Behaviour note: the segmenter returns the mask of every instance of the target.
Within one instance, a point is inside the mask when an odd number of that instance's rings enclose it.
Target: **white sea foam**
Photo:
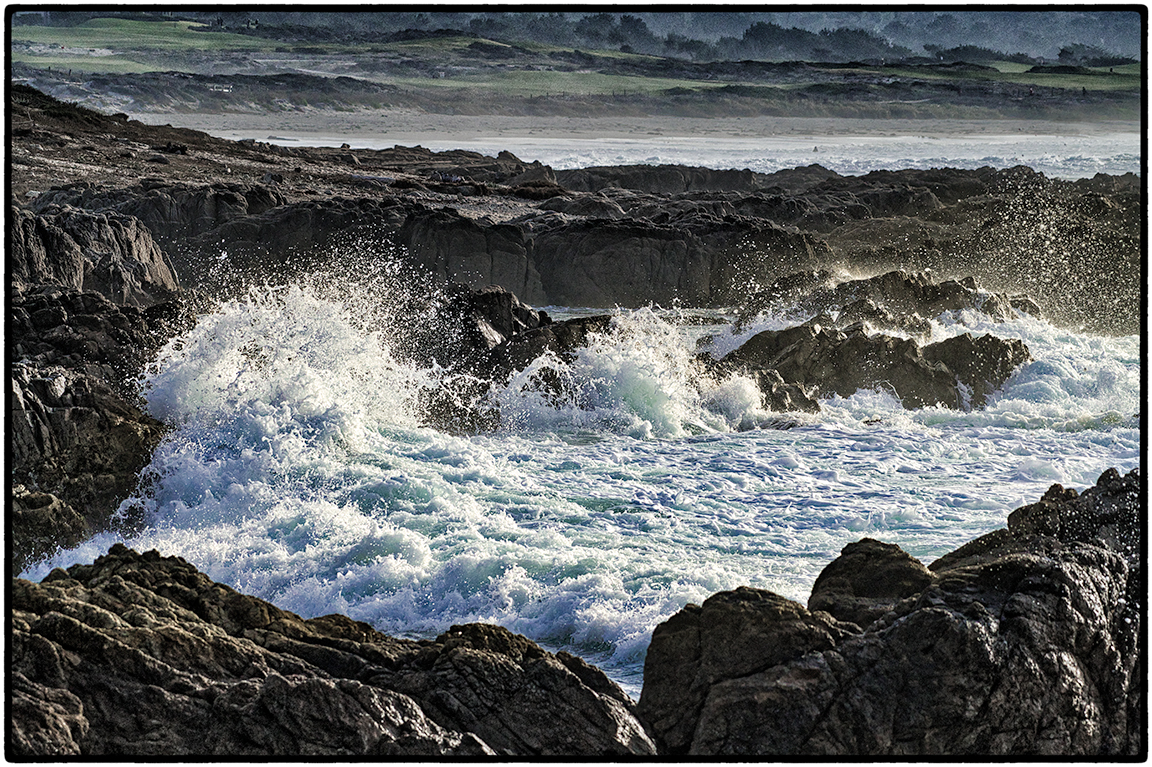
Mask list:
[[[150,493],[121,507],[124,514],[145,512],[146,524],[132,536],[103,535],[30,568],[24,576],[40,579],[53,567],[91,560],[117,541],[184,557],[213,578],[307,616],[341,612],[403,637],[433,636],[454,623],[488,620],[595,661],[637,695],[644,652],[653,627],[688,602],[740,585],[768,588],[803,602],[817,573],[848,543],[867,535],[894,542],[927,561],[1003,523],[1009,510],[1035,500],[1053,481],[1083,488],[1111,465],[1126,471],[1139,463],[1139,338],[1087,336],[1027,318],[1000,324],[972,312],[944,318],[933,326],[936,339],[967,331],[1023,338],[1034,354],[985,411],[905,410],[888,393],[868,392],[826,399],[820,416],[797,415],[795,429],[741,429],[769,422],[750,381],[737,378],[699,386],[691,361],[696,337],[721,325],[686,327],[651,309],[619,313],[613,331],[597,338],[570,363],[541,359],[496,394],[505,420],[498,432],[466,439],[419,426],[417,396],[437,374],[398,361],[386,336],[365,320],[351,290],[339,301],[311,287],[261,289],[222,306],[165,349],[146,383],[148,409],[175,427],[154,455]],[[568,381],[567,399],[550,400],[529,382],[545,366]],[[760,328],[784,321],[761,317]]]
[[[507,150],[528,162],[539,161],[558,170],[596,166],[640,164],[676,164],[722,169],[750,169],[764,174],[816,163],[844,175],[861,175],[872,171],[896,168],[1007,168],[1024,164],[1052,178],[1085,178],[1100,174],[1141,173],[1141,136],[1137,131],[1094,135],[1049,135],[1015,134],[935,137],[915,134],[915,121],[909,121],[907,134],[879,136],[850,135],[768,136],[756,137],[723,135],[628,138],[567,139],[561,143],[552,138],[508,135],[463,139],[456,137],[439,143],[432,134],[421,144],[434,151],[465,149],[492,156]],[[340,134],[336,135],[284,136],[268,140],[272,143],[337,147],[347,143],[354,148],[385,149],[397,144],[390,136]],[[242,138],[241,132],[217,132],[226,138]]]

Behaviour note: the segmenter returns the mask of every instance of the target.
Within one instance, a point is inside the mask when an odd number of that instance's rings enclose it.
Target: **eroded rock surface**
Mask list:
[[[628,697],[600,671],[565,653],[552,655],[526,639],[493,625],[456,626],[432,642],[395,639],[338,614],[307,620],[216,583],[179,558],[137,553],[119,545],[94,563],[53,571],[41,584],[15,580],[9,605],[14,623],[9,645],[13,683],[11,756],[448,756],[643,755],[655,750]]]
[[[701,607],[690,605],[655,630],[645,666],[645,685],[638,707],[665,753],[732,757],[767,756],[1112,756],[1140,754],[1143,736],[1141,628],[1142,578],[1134,547],[1139,538],[1143,485],[1137,469],[1123,477],[1111,469],[1082,495],[1055,485],[1040,502],[1017,510],[1009,517],[1009,527],[978,539],[924,568],[897,548],[866,539],[849,547],[818,578],[808,609],[769,592],[744,588],[711,596]],[[833,615],[856,619],[841,623]]]
[[[103,295],[44,284],[12,295],[7,334],[14,361],[9,373],[12,397],[8,420],[11,446],[9,473],[14,486],[12,523],[9,530],[14,556],[9,564],[17,573],[32,560],[63,546],[74,544],[107,526],[120,503],[137,489],[138,474],[147,464],[164,431],[163,425],[143,412],[137,400],[136,378],[146,361],[174,333],[190,325],[190,307],[182,300],[173,300],[141,309],[129,305],[119,306]]]
[[[168,259],[157,246],[149,230],[136,218],[113,213],[93,213],[70,207],[48,206],[41,215],[16,207],[10,210],[10,231],[8,255],[13,280],[20,285],[49,283],[107,295],[117,303],[138,306],[146,306],[169,299],[179,290],[179,282]]]
[[[879,389],[893,393],[907,408],[941,405],[964,410],[983,408],[989,396],[1001,387],[1019,366],[1032,358],[1026,346],[1017,339],[1002,339],[988,334],[975,338],[968,334],[921,347],[914,339],[877,334],[869,335],[861,323],[842,330],[821,327],[817,322],[777,331],[762,331],[719,361],[720,368],[730,370],[774,370],[785,383],[799,386],[811,396],[850,396],[860,389]]]

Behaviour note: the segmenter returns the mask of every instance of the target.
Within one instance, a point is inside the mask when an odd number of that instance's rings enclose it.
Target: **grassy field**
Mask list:
[[[285,104],[325,105],[332,109],[379,108],[380,104],[404,105],[433,112],[479,114],[680,114],[703,117],[726,115],[835,116],[910,119],[944,117],[969,119],[1022,118],[1131,119],[1141,108],[1142,71],[1138,64],[1080,73],[1030,73],[1028,65],[997,61],[993,68],[844,66],[814,64],[800,73],[790,67],[707,67],[619,51],[583,50],[539,43],[505,43],[464,36],[367,43],[277,40],[220,31],[185,21],[142,21],[105,18],[70,27],[14,26],[9,61],[42,72],[25,75],[31,80],[54,80],[75,92],[91,74],[130,75],[176,71],[217,76],[294,74],[319,77],[324,84],[262,85],[255,81],[229,97],[209,93],[194,79],[161,82],[151,75],[121,78],[119,96],[138,100],[139,108],[196,109],[215,111],[283,110]],[[337,74],[400,88],[402,93],[385,95],[331,80]],[[1029,87],[1045,88],[1044,99],[1021,100]],[[942,83],[963,85],[963,99],[952,98]]]
[[[116,55],[112,56],[44,56],[15,53],[11,56],[13,62],[41,69],[53,68],[60,71],[74,71],[78,73],[105,73],[116,74],[149,72],[158,70],[157,65],[143,62],[134,58]]]
[[[1037,86],[1078,90],[1084,88],[1090,91],[1139,91],[1141,86],[1141,76],[1138,65],[1127,65],[1115,68],[1111,74],[1107,67],[1093,68],[1090,74],[1032,73],[1027,71],[1032,66],[1000,61],[994,70],[955,71],[945,70],[903,69],[895,68],[883,70],[888,74],[927,80],[954,81],[959,80],[1009,83],[1024,86]]]
[[[598,72],[530,71],[510,71],[472,77],[464,76],[437,78],[380,78],[380,82],[386,82],[408,88],[426,88],[432,90],[470,89],[519,97],[531,97],[553,95],[592,95],[657,94],[675,88],[702,91],[722,87],[729,84],[678,79],[642,77],[606,74]]]
[[[12,28],[12,41],[23,41],[66,48],[102,48],[123,51],[182,51],[273,50],[278,45],[275,41],[233,33],[195,31],[206,26],[185,21],[156,22],[115,19],[95,19],[72,27],[55,27],[26,25]]]

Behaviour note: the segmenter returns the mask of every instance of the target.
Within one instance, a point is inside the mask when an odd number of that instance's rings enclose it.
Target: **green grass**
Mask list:
[[[116,50],[207,51],[238,50],[273,50],[277,41],[225,32],[201,32],[193,30],[205,25],[184,21],[158,22],[118,19],[94,19],[72,27],[23,26],[12,28],[12,41],[24,41],[67,48],[104,48]]]
[[[656,94],[672,88],[684,88],[694,90],[707,90],[722,87],[731,83],[705,82],[691,80],[613,75],[593,72],[531,71],[512,71],[477,76],[473,78],[462,76],[436,79],[422,78],[389,78],[384,81],[408,88],[453,89],[481,90],[510,96],[527,97],[555,95]]]
[[[57,71],[72,70],[76,72],[121,74],[126,73],[139,73],[157,71],[161,69],[154,64],[147,64],[129,57],[115,56],[38,56],[15,54],[11,57],[13,62],[41,69],[52,68]]]
[[[926,69],[902,69],[896,68],[885,70],[890,75],[927,80],[978,80],[1007,83],[1025,86],[1040,86],[1078,90],[1085,88],[1090,91],[1139,91],[1142,81],[1137,67],[1136,72],[1121,71],[1129,67],[1117,67],[1115,74],[1108,74],[1108,68],[1098,68],[1091,74],[1030,73],[1026,71],[1029,67],[1003,62],[994,70],[962,71],[934,71]]]

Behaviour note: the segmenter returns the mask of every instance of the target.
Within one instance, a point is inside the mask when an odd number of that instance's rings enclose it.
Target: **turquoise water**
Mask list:
[[[457,622],[496,622],[554,649],[565,649],[598,664],[636,696],[650,631],[685,604],[740,585],[768,588],[803,603],[817,574],[845,545],[867,535],[898,544],[926,562],[1005,522],[1008,511],[1035,500],[1054,482],[1083,489],[1112,465],[1126,472],[1140,463],[1140,338],[1090,336],[1027,317],[1000,323],[974,311],[945,315],[934,322],[933,341],[964,332],[1022,338],[1036,359],[1020,368],[985,411],[904,410],[890,394],[869,391],[823,400],[820,415],[788,414],[794,428],[778,429],[779,415],[761,411],[753,383],[738,376],[709,385],[695,377],[691,360],[699,336],[716,333],[716,349],[732,348],[757,330],[791,323],[767,315],[735,337],[723,311],[690,321],[683,313],[653,309],[618,311],[614,329],[566,364],[548,358],[491,393],[505,419],[498,432],[477,436],[454,436],[420,425],[419,392],[435,386],[440,370],[409,365],[393,352],[406,328],[381,305],[381,285],[326,285],[321,280],[253,291],[203,317],[192,331],[168,345],[144,380],[148,411],[175,427],[153,457],[147,491],[121,506],[124,516],[144,514],[145,524],[130,535],[105,534],[28,569],[24,577],[42,578],[52,567],[90,561],[116,541],[183,557],[215,579],[308,617],[339,611],[401,637],[432,637]],[[548,365],[570,381],[580,405],[549,402],[530,385],[532,373]]]

